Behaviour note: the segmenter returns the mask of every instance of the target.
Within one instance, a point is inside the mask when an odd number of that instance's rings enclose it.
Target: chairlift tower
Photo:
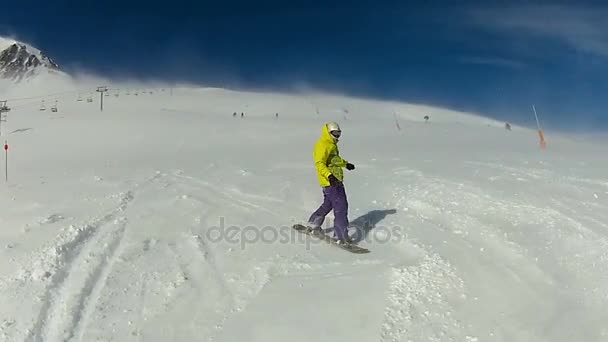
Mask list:
[[[108,88],[105,86],[99,86],[96,91],[100,93],[101,102],[100,103],[100,110],[103,111],[103,101],[104,93],[108,91]]]
[[[7,102],[6,100],[2,100],[1,102],[0,100],[0,112],[2,113],[11,111],[9,110],[11,109],[7,106]]]
[[[6,122],[6,118],[4,115],[4,113],[6,113],[10,111],[10,109],[7,105],[7,101],[5,100],[1,101],[0,102],[0,135],[2,135],[2,122]]]

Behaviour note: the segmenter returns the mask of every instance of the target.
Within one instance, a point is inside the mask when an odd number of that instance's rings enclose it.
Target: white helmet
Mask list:
[[[331,122],[326,124],[328,131],[333,138],[337,141],[341,134],[341,130],[337,122]]]

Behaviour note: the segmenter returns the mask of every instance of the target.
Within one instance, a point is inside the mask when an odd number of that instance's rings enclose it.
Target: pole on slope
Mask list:
[[[395,123],[396,126],[399,131],[401,130],[397,117],[396,112],[393,110],[394,117]]]
[[[8,182],[8,152],[9,146],[6,140],[5,141],[4,149],[5,151],[5,181]]]
[[[532,105],[533,110],[535,117],[537,125],[538,132],[540,143],[541,150],[542,149],[546,149],[546,142],[544,136],[544,134],[541,128],[537,113],[537,112],[534,105]]]
[[[101,97],[100,102],[100,110],[103,111],[103,101],[104,93],[108,91],[108,88],[104,86],[100,86],[97,88],[97,92],[99,92]]]

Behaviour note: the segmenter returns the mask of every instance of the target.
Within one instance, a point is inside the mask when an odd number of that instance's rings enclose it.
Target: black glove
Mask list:
[[[328,176],[328,180],[329,180],[331,186],[334,186],[340,184],[340,181],[332,174]]]
[[[354,170],[355,168],[355,166],[353,164],[349,163],[346,164],[346,169],[349,170]]]

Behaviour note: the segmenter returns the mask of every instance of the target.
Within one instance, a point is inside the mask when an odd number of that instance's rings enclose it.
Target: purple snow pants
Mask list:
[[[342,240],[346,237],[348,233],[347,229],[349,224],[347,215],[348,211],[348,202],[343,183],[335,186],[324,187],[323,190],[324,200],[320,207],[312,214],[309,220],[310,227],[319,227],[323,224],[325,217],[333,209],[335,218],[334,229],[335,238]]]

